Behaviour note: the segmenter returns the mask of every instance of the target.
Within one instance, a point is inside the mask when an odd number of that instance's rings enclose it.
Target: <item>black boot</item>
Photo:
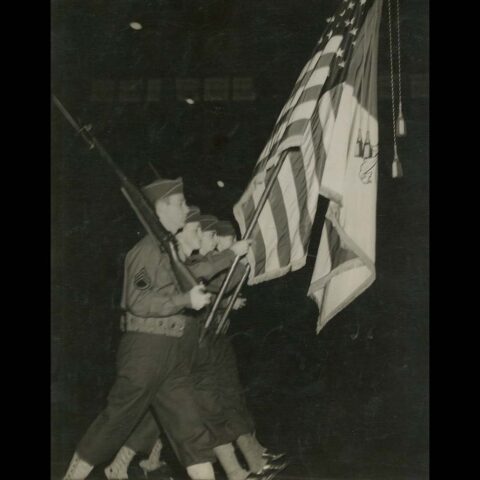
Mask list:
[[[251,473],[247,476],[245,480],[273,480],[280,471],[271,471],[273,472],[265,473]]]
[[[273,463],[267,462],[264,466],[257,474],[266,476],[270,479],[274,478],[277,474],[284,470],[288,465],[288,461],[283,461],[278,463]]]
[[[285,457],[286,454],[284,453],[274,453],[267,450],[262,455],[263,458],[267,459],[268,462],[273,462]]]

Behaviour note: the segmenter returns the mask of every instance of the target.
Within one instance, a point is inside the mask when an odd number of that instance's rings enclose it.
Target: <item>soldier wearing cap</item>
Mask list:
[[[272,453],[259,443],[255,435],[255,426],[253,418],[248,410],[244,393],[239,377],[235,353],[230,340],[224,335],[219,335],[212,346],[212,369],[221,391],[222,405],[229,420],[229,425],[236,443],[246,460],[251,470],[257,471],[268,468],[269,462],[273,462],[282,458],[285,454],[279,453]],[[235,242],[237,237],[235,229],[231,222],[221,221],[215,224],[217,249],[220,253],[229,248]],[[238,297],[233,308],[237,310],[245,305],[246,299]],[[222,308],[219,308],[219,315],[223,315]],[[228,302],[228,298],[223,303],[224,307]]]
[[[216,248],[219,252],[223,251],[228,248],[235,242],[236,238],[236,232],[234,227],[231,222],[223,220],[215,223],[215,228],[217,240],[217,244]]]
[[[234,351],[229,341],[223,336],[213,337],[207,336],[201,347],[194,367],[195,385],[202,413],[211,422],[216,423],[215,436],[222,443],[214,449],[230,480],[243,480],[245,473],[239,469],[233,446],[234,441],[246,460],[251,473],[249,478],[259,478],[263,475],[271,478],[285,467],[285,463],[273,463],[284,455],[271,453],[257,441],[253,433],[255,429],[253,419],[247,409],[242,387],[239,380]],[[202,250],[206,257],[222,256],[235,242],[237,233],[230,222],[220,221],[209,215],[201,219],[202,229],[211,234],[203,238]],[[207,284],[208,291],[216,294],[219,290],[227,272],[223,272]],[[235,271],[229,284],[231,290],[240,280],[245,271],[242,262]],[[234,309],[241,308],[245,303],[245,299],[237,299]],[[224,299],[221,305],[225,306],[229,299]],[[221,308],[217,314],[222,315]]]
[[[215,443],[214,451],[226,473],[229,480],[260,479],[271,479],[286,466],[271,464],[280,456],[268,454],[265,448],[261,446],[251,434],[255,426],[245,408],[240,407],[241,413],[235,412],[227,412],[222,398],[224,386],[217,376],[221,368],[215,364],[214,356],[218,354],[211,338],[207,337],[200,346],[193,369],[196,397],[202,415],[210,430],[214,433]],[[243,256],[246,252],[245,246],[251,242],[247,241],[234,242],[235,231],[229,230],[231,238],[227,245],[222,237],[224,232],[221,228],[226,226],[212,215],[201,215],[194,220],[199,220],[201,231],[200,242],[193,240],[188,242],[185,237],[188,232],[198,232],[196,222],[177,236],[187,258],[186,263],[195,274],[209,280],[206,290],[217,293],[223,281],[223,275],[233,262],[235,256]],[[241,467],[232,444],[236,440],[248,463],[250,472]],[[243,274],[244,269],[240,266],[232,276],[227,293],[237,285]],[[222,242],[221,252],[215,251],[219,240]],[[212,279],[212,272],[221,272]],[[245,428],[246,417],[251,420]],[[198,254],[194,252],[199,245]],[[153,464],[160,463],[158,458]],[[206,316],[201,311],[199,315]],[[234,369],[236,374],[236,364]],[[222,234],[219,238],[218,233]]]
[[[218,220],[215,216],[211,215],[200,215],[200,223],[202,232],[201,239],[201,245],[199,250],[199,254],[204,256],[214,251],[216,247],[217,242],[216,235],[216,231],[214,227]]]
[[[106,408],[95,420],[79,443],[65,476],[69,480],[85,479],[95,465],[109,460],[119,449],[150,406],[152,406],[178,457],[192,479],[201,480],[214,480],[212,462],[215,458],[212,451],[213,438],[200,417],[195,403],[190,370],[198,341],[198,330],[195,319],[187,310],[201,310],[212,299],[201,284],[184,293],[178,289],[168,255],[160,250],[150,237],[146,236],[131,249],[126,256],[122,307],[125,312],[122,323],[124,332],[117,355],[117,377],[109,394]],[[181,179],[171,180],[161,179],[143,188],[144,194],[151,202],[160,221],[167,230],[174,234],[184,226],[188,210],[183,193],[183,183]],[[115,472],[109,472],[114,479]]]
[[[241,466],[235,453],[233,445],[230,440],[234,438],[227,418],[224,414],[214,371],[212,376],[212,364],[210,344],[206,342],[201,345],[194,365],[193,372],[195,379],[195,394],[203,419],[208,425],[209,430],[213,432],[215,440],[214,452],[227,474],[228,480],[263,479],[272,479],[277,471],[274,466],[266,466],[267,461],[261,458],[257,470],[265,467],[261,473],[250,473]],[[187,215],[187,221],[183,230],[177,234],[180,248],[179,253],[182,258],[186,258],[186,263],[195,274],[207,280],[220,271],[225,271],[232,263],[236,255],[242,256],[246,253],[249,242],[245,241],[229,243],[228,248],[223,248],[221,253],[212,251],[217,242],[215,226],[219,221],[211,215],[200,215],[198,210],[193,206]],[[147,416],[135,430],[117,456],[115,461],[123,462],[125,457],[122,453],[123,449],[128,448],[136,452],[143,452],[153,445],[148,459],[141,461],[140,465],[144,470],[145,474],[161,467],[165,463],[160,460],[162,448],[162,443],[158,436],[159,431],[152,417]],[[230,290],[239,282],[242,273],[240,268],[238,273],[234,276]],[[210,250],[206,256],[193,252],[202,250],[202,245],[204,250]],[[199,225],[205,229],[200,232]],[[124,469],[126,475],[127,464]]]
[[[199,255],[192,255],[194,251],[200,250],[202,242],[201,224],[204,219],[200,214],[198,207],[191,207],[187,213],[185,225],[182,230],[176,236],[179,243],[179,254],[196,277],[207,281],[220,272],[228,269],[236,256],[242,256],[246,254],[250,242],[244,241],[234,243],[221,254],[207,257]],[[140,423],[131,434],[125,444],[117,454],[114,460],[106,469],[107,477],[112,478],[127,478],[127,469],[135,454],[146,452],[154,446],[150,453],[149,458],[139,463],[146,474],[165,465],[159,460],[162,448],[162,443],[158,437],[160,429],[151,413],[147,412]],[[209,222],[216,221],[213,217],[208,217]],[[215,438],[215,446],[219,441]]]

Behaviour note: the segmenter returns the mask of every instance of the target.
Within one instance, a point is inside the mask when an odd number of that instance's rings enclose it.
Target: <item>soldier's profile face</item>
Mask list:
[[[199,250],[201,246],[201,240],[202,232],[201,227],[199,222],[189,222],[185,224],[183,229],[182,234],[183,239],[187,245],[189,245],[192,250]]]
[[[156,207],[156,211],[159,218],[164,227],[174,234],[184,227],[188,211],[188,207],[185,200],[183,193],[178,193],[172,195],[161,201],[157,202]]]
[[[217,239],[216,232],[212,231],[202,231],[201,242],[201,246],[200,250],[203,255],[212,251],[216,248],[217,244]]]
[[[231,247],[235,240],[233,235],[228,235],[226,236],[217,236],[217,247],[216,247],[219,252],[223,251]]]

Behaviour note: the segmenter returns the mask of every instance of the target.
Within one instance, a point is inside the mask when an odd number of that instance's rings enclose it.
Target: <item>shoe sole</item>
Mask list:
[[[282,472],[288,467],[288,463],[286,462],[282,467],[274,471],[270,472],[265,476],[265,480],[273,480],[276,476]]]

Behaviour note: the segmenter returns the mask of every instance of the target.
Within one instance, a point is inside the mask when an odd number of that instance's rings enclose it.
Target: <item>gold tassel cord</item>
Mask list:
[[[392,101],[392,120],[393,134],[394,154],[394,158],[392,164],[392,178],[401,178],[403,175],[403,169],[399,158],[397,149],[396,122],[395,95],[394,75],[393,56],[392,22],[391,15],[391,0],[388,0],[387,4],[388,6],[388,15],[389,37],[390,68],[391,97]]]
[[[398,75],[398,88],[399,110],[397,122],[397,129],[396,131],[397,137],[403,137],[407,135],[406,125],[403,113],[402,102],[402,87],[401,64],[401,53],[400,30],[400,0],[396,0],[397,26],[397,53]]]

